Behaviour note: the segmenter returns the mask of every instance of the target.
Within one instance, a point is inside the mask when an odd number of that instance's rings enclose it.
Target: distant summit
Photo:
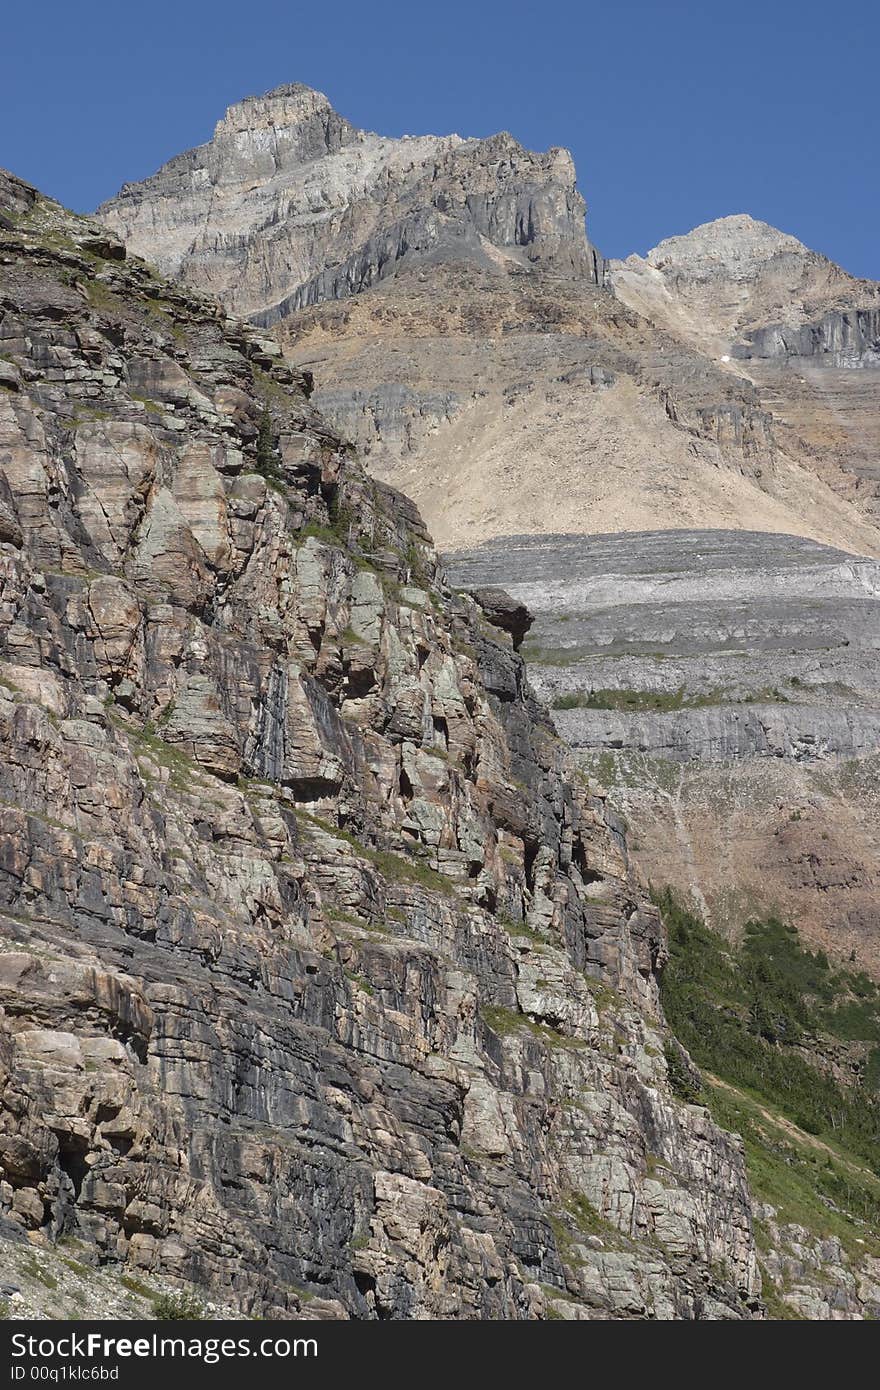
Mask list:
[[[852,305],[877,303],[877,285],[856,279],[820,253],[810,250],[800,240],[746,214],[736,214],[705,223],[685,234],[664,239],[643,258],[636,255],[609,263],[610,278],[617,296],[631,308],[713,354],[735,351],[735,343],[769,324],[798,328],[833,311],[849,309]]]

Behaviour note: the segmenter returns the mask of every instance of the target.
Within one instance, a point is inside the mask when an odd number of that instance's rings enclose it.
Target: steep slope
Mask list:
[[[283,364],[277,348],[206,301],[161,280],[106,233],[4,174],[0,186],[0,798],[0,1233],[5,1265],[35,1286],[71,1240],[79,1267],[101,1266],[101,1280],[63,1294],[119,1313],[103,1293],[114,1270],[126,1289],[191,1285],[241,1312],[310,1317],[738,1317],[761,1311],[741,1145],[671,1090],[656,980],[666,952],[657,911],[633,887],[620,828],[600,795],[577,779],[526,679],[498,602],[453,595],[411,503],[368,477],[308,400],[310,381]]]
[[[778,446],[777,425],[752,383],[632,314],[605,290],[560,276],[458,265],[402,274],[352,301],[322,304],[293,316],[278,327],[290,361],[315,372],[320,407],[339,429],[358,441],[371,472],[414,496],[439,544],[451,551],[502,535],[719,527],[790,533],[868,553],[880,553],[878,526],[818,474]]]
[[[705,1070],[701,1094],[717,1119],[743,1133],[750,1184],[760,1203],[755,1227],[767,1298],[774,1317],[811,1319],[844,1316],[852,1298],[873,1318],[880,1307],[880,1125],[880,988],[863,973],[831,965],[825,953],[805,950],[794,927],[775,918],[749,921],[737,945],[713,932],[671,892],[656,894],[669,930],[670,961],[664,973],[662,996],[667,1015]],[[694,1079],[682,1077],[682,1086],[694,1088]]]
[[[774,434],[782,451],[856,506],[874,525],[880,515],[880,413],[877,372],[880,367],[880,284],[857,279],[791,237],[746,216],[734,216],[701,226],[684,236],[667,239],[647,255],[609,264],[609,279],[617,296],[627,305],[690,346],[699,348],[750,380],[774,423]]]

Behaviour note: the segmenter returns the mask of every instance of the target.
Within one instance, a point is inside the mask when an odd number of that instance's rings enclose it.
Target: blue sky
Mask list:
[[[207,139],[227,104],[294,79],[321,89],[352,122],[388,134],[433,132],[483,136],[505,128],[532,149],[565,144],[574,154],[593,239],[608,256],[644,251],[661,239],[723,214],[746,211],[794,234],[857,274],[880,278],[878,143],[880,112],[874,76],[880,56],[880,4],[875,0],[765,0],[575,3],[508,0],[300,3],[271,0],[150,0],[143,4],[44,0],[5,7],[0,54],[0,162],[77,210],[89,210],[127,181],[144,177],[171,155]]]

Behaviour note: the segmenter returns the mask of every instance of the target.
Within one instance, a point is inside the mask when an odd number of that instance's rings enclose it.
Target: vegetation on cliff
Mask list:
[[[712,930],[671,888],[653,893],[668,929],[670,957],[662,982],[663,1007],[672,1030],[704,1072],[701,1089],[683,1066],[670,1069],[671,1078],[685,1098],[704,1101],[719,1124],[743,1134],[751,1189],[757,1199],[775,1207],[781,1219],[836,1238],[846,1246],[874,1244],[880,1210],[880,989],[865,973],[836,967],[822,951],[812,953],[801,944],[796,928],[773,917],[749,921],[740,943],[734,944]]]

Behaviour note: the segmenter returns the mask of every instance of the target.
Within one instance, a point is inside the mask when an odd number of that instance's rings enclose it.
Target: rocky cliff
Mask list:
[[[752,1317],[762,1308],[741,1145],[671,1089],[657,981],[666,950],[658,915],[632,884],[621,827],[595,789],[578,778],[526,681],[505,606],[452,593],[413,505],[369,476],[309,401],[311,379],[285,365],[276,344],[128,256],[113,237],[5,174],[0,183],[0,623],[0,1232],[10,1289],[26,1312],[122,1311],[154,1289],[192,1286],[240,1313],[308,1317]]]
[[[187,284],[215,292],[233,309],[268,324],[306,304],[353,295],[395,272],[401,265],[464,258],[490,261],[498,255],[523,265],[538,264],[598,280],[603,273],[601,259],[587,243],[584,227],[585,204],[576,189],[573,163],[565,150],[531,154],[504,132],[486,140],[430,136],[392,140],[359,130],[334,111],[324,95],[294,83],[230,107],[208,143],[175,158],[145,182],[127,185],[98,214],[134,250]]]
[[[84,222],[4,177],[0,218],[0,723],[5,741],[0,978],[0,1238],[26,1307],[43,1315],[141,1311],[152,1293],[190,1285],[231,1311],[302,1317],[701,1317],[761,1315],[758,1289],[777,1316],[862,1317],[880,1312],[876,1180],[855,1161],[711,1077],[701,1092],[657,1004],[665,935],[629,861],[624,809],[637,872],[691,891],[714,925],[737,927],[756,908],[797,910],[808,939],[876,968],[876,563],[880,542],[875,376],[877,291],[763,223],[724,218],[607,273],[587,240],[569,156],[530,154],[509,137],[385,139],[356,130],[318,94],[294,85],[232,107],[208,144],[179,157]],[[581,766],[575,769],[527,682],[518,650],[530,620],[496,585],[506,583],[536,611],[523,652]],[[396,489],[412,494],[447,550],[497,541],[459,559],[450,589],[417,511]],[[740,1147],[695,1101],[711,1092],[716,1119],[745,1133],[751,1202]],[[142,251],[176,279],[161,280],[135,254]]]
[[[748,334],[748,341],[734,346],[733,355],[741,359],[762,358],[813,358],[833,367],[848,368],[880,365],[880,308],[832,310],[816,322],[792,329],[780,324],[757,329]]]

